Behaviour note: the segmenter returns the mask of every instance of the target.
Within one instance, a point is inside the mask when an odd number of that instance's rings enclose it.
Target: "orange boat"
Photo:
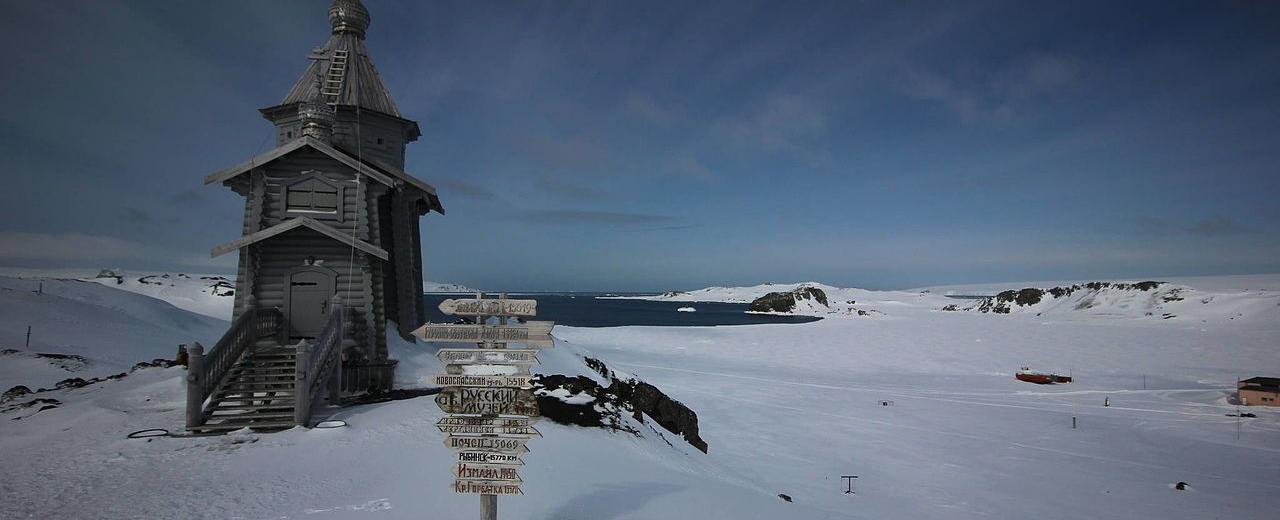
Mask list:
[[[1015,375],[1016,379],[1027,382],[1042,384],[1069,383],[1072,382],[1072,377],[1034,371],[1028,367],[1022,367]]]

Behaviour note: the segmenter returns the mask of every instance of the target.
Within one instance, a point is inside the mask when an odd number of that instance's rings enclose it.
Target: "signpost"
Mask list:
[[[466,451],[490,451],[513,454],[528,453],[527,438],[515,437],[482,436],[466,435],[456,435],[448,434],[443,441],[446,447],[453,450]]]
[[[507,376],[518,375],[530,375],[530,363],[522,363],[518,364],[453,364],[445,366],[447,375],[503,375]]]
[[[479,299],[445,299],[438,306],[441,312],[450,315],[489,316],[535,316],[537,300],[507,299],[490,300]]]
[[[552,340],[549,334],[555,322],[547,321],[531,321],[518,325],[449,324],[428,323],[413,332],[414,335],[429,341],[464,342],[506,342],[529,343],[549,346]]]
[[[435,402],[442,411],[453,414],[502,415],[538,416],[539,412],[535,396],[530,390],[517,388],[485,388],[463,387],[447,387],[435,396]]]
[[[530,317],[536,315],[537,301],[530,299],[507,299],[505,294],[496,299],[485,299],[481,292],[473,299],[446,299],[438,307],[444,314],[476,318],[474,324],[427,323],[414,331],[414,335],[427,341],[454,342],[475,342],[477,348],[443,348],[435,355],[446,367],[446,373],[433,376],[433,382],[444,389],[434,398],[438,407],[450,415],[440,419],[435,425],[444,435],[445,447],[458,452],[452,469],[455,479],[451,486],[456,494],[481,494],[481,520],[497,520],[497,495],[522,495],[517,467],[525,464],[519,455],[529,452],[527,441],[542,434],[533,426],[540,414],[536,397],[531,390],[534,379],[529,370],[530,365],[538,363],[537,349],[554,347],[554,340],[550,334],[555,322],[535,321],[507,324],[508,317]],[[526,349],[507,349],[507,343],[524,344]],[[486,324],[489,317],[497,317],[498,325]]]
[[[496,495],[522,495],[523,493],[518,484],[498,482],[465,480],[455,480],[451,486],[455,492],[461,494],[482,494],[482,508],[484,507],[484,500],[486,496],[493,496],[491,500],[493,504],[491,511],[494,513],[490,518],[496,518]],[[482,509],[482,517],[485,514]]]
[[[445,374],[433,376],[433,381],[438,386],[487,387],[497,387],[532,388],[532,376],[524,375],[459,375]]]
[[[443,363],[449,364],[506,363],[533,364],[539,362],[535,351],[525,350],[469,349],[440,349],[435,356]]]
[[[517,455],[495,452],[473,451],[461,451],[457,453],[457,462],[467,462],[489,464],[502,464],[514,466],[524,465],[524,462]]]
[[[454,465],[453,470],[454,476],[460,479],[498,481],[503,481],[521,483],[522,481],[519,476],[515,467],[500,465],[496,465],[465,463],[459,462]]]

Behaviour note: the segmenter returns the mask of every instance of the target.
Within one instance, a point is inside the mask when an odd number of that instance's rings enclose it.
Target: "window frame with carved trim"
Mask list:
[[[343,222],[344,209],[343,207],[346,187],[328,179],[319,170],[306,170],[298,178],[282,185],[282,202],[286,213],[310,216],[322,216],[331,215],[339,222]],[[334,198],[333,207],[323,206],[316,206],[315,193],[333,194]],[[295,204],[291,195],[296,192],[309,194],[307,205]],[[333,191],[316,191],[317,183],[333,189]],[[301,184],[309,184],[308,188],[294,188]]]

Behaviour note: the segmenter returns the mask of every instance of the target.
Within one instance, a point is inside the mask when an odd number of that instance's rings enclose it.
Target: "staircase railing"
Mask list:
[[[294,422],[306,427],[310,420],[311,407],[315,396],[319,394],[321,389],[328,385],[330,404],[336,404],[341,390],[341,353],[345,335],[347,313],[339,297],[335,295],[331,301],[330,314],[324,328],[314,341],[304,342],[298,346],[296,354]]]
[[[207,354],[199,343],[194,344],[188,351],[186,426],[190,428],[201,426],[205,421],[204,403],[217,387],[220,382],[239,359],[245,351],[253,346],[259,338],[271,336],[277,334],[282,320],[280,310],[248,308],[232,323],[230,328]]]

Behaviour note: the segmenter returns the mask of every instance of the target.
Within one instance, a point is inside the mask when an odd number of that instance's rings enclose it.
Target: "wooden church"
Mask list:
[[[309,64],[280,104],[259,110],[275,126],[276,148],[206,177],[205,184],[220,183],[246,199],[241,237],[213,248],[212,256],[239,253],[232,328],[208,353],[195,346],[189,360],[188,427],[194,430],[224,430],[244,427],[279,428],[306,423],[318,396],[389,389],[395,361],[388,359],[387,334],[411,338],[410,331],[425,320],[419,219],[431,211],[444,212],[434,187],[404,171],[405,146],[422,136],[417,122],[402,117],[376,70],[363,41],[372,18],[359,0],[335,0],[327,11],[333,32],[326,43],[308,56]]]

